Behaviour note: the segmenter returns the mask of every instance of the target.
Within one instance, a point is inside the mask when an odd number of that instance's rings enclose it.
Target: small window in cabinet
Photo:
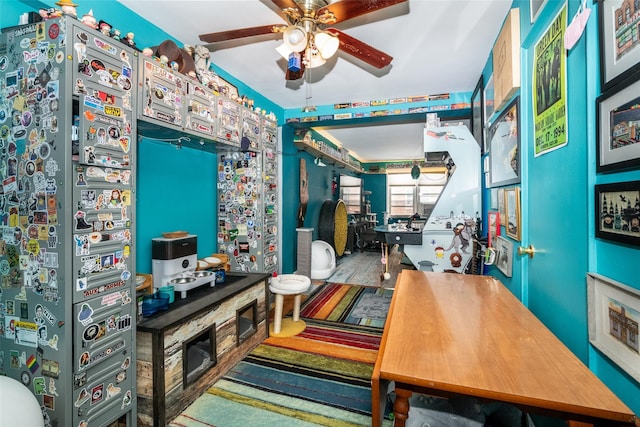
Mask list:
[[[209,369],[217,364],[216,335],[216,325],[215,323],[201,333],[183,342],[182,348],[183,360],[183,389],[193,382]]]
[[[237,310],[236,315],[237,341],[238,346],[250,336],[257,331],[257,300],[254,301]]]

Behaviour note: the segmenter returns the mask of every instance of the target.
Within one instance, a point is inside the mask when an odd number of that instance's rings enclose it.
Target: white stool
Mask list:
[[[269,284],[269,290],[275,294],[275,303],[274,324],[273,333],[278,334],[281,330],[284,295],[295,295],[294,304],[293,319],[294,323],[300,320],[300,313],[301,293],[306,292],[310,287],[311,283],[310,278],[301,275],[291,274],[284,274],[271,278]]]

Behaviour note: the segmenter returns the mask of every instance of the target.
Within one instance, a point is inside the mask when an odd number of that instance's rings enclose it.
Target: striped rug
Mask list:
[[[377,323],[371,319],[355,318],[349,314],[360,305],[356,302],[364,295],[377,295],[357,286],[326,284],[310,296],[304,304],[301,313],[308,327],[299,335],[285,338],[269,337],[231,370],[171,423],[171,427],[196,427],[213,426],[220,427],[275,426],[282,427],[319,426],[346,427],[371,425],[371,389],[370,380],[383,328],[360,323]],[[387,420],[385,426],[391,426],[392,422]],[[378,298],[387,297],[380,294]]]
[[[384,324],[394,289],[334,283],[327,283],[318,289],[304,301],[301,307],[301,317],[319,319],[356,325],[362,325],[376,327],[382,329]]]

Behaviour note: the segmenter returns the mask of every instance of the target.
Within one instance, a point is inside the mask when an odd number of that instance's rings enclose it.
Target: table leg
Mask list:
[[[409,414],[409,399],[413,393],[411,391],[403,389],[396,387],[395,390],[396,395],[394,405],[394,427],[404,427]]]
[[[387,390],[390,381],[382,380],[374,376],[372,379],[372,427],[381,427],[383,422],[386,404]]]

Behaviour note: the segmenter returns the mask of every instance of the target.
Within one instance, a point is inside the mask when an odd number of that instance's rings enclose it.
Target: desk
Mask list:
[[[513,404],[528,412],[537,412],[564,419],[595,423],[607,420],[609,425],[634,425],[635,417],[631,410],[625,405],[500,282],[491,277],[403,270],[397,281],[372,378],[372,425],[380,426],[386,381],[395,381],[396,401],[394,406],[395,426],[404,426],[409,410],[408,400],[412,392],[443,396],[464,395],[484,400],[499,401]]]

